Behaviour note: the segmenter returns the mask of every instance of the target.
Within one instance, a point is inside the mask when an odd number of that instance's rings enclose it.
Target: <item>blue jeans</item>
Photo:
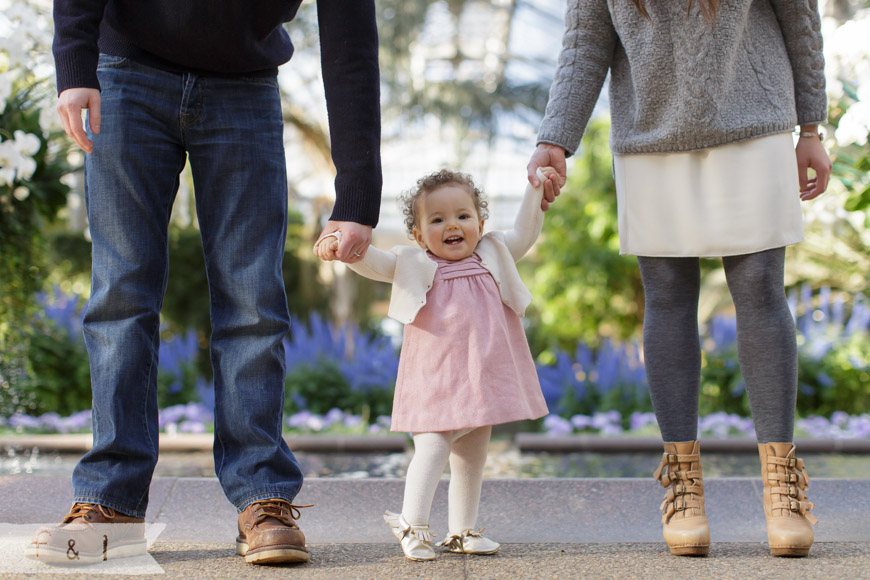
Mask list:
[[[73,472],[74,501],[102,504],[133,516],[144,517],[150,483],[158,455],[157,383],[159,314],[166,288],[168,264],[168,223],[181,172],[189,155],[196,193],[196,209],[201,231],[208,280],[212,322],[211,355],[215,380],[215,470],[226,496],[240,511],[257,499],[280,498],[292,501],[302,485],[302,472],[282,437],[285,364],[282,340],[290,326],[281,266],[286,237],[287,191],[281,108],[276,78],[225,79],[161,71],[121,58],[101,55],[98,73],[101,86],[101,133],[90,136],[95,146],[85,163],[87,209],[93,246],[92,291],[83,326],[92,376],[94,446],[80,461]]]

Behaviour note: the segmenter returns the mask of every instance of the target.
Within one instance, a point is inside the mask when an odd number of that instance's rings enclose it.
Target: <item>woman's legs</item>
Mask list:
[[[797,388],[797,351],[794,321],[788,307],[783,285],[785,248],[779,248],[752,254],[723,258],[728,284],[736,307],[738,355],[755,425],[762,468],[763,496],[770,551],[775,556],[807,556],[814,541],[813,525],[818,521],[812,513],[814,505],[806,495],[808,477],[803,460],[795,456],[793,433]]]
[[[738,355],[759,443],[792,442],[797,390],[797,351],[794,321],[788,307],[783,284],[785,248],[779,248],[751,254],[723,258],[727,281],[736,308],[737,324]]]
[[[449,534],[460,534],[466,530],[473,530],[477,522],[483,475],[491,432],[491,426],[485,426],[473,430],[455,440],[449,460],[451,473],[448,497],[448,524]]]
[[[700,271],[698,258],[674,258],[638,257],[645,294],[645,312],[643,324],[643,336],[646,370],[650,393],[664,442],[690,442],[697,439],[698,401],[701,361],[701,354],[697,318],[698,301],[700,289]]]

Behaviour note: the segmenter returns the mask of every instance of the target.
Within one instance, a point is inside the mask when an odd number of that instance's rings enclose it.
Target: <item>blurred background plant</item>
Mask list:
[[[50,81],[52,69],[47,62],[47,50],[51,42],[51,24],[45,4],[2,0],[0,14],[0,145],[0,410],[5,411],[15,408],[21,395],[16,386],[17,380],[34,369],[29,367],[27,353],[32,332],[30,323],[37,308],[37,297],[49,268],[42,230],[55,219],[67,202],[68,187],[62,179],[71,169],[67,156],[67,144],[52,121],[52,85]]]

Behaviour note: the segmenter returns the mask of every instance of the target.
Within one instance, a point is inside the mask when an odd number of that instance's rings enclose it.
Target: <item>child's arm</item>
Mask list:
[[[541,208],[545,180],[550,179],[562,182],[555,169],[551,167],[537,168],[537,175],[541,183],[539,187],[535,188],[530,184],[526,186],[526,191],[514,223],[514,228],[505,232],[505,243],[515,261],[519,261],[534,244],[542,228],[544,212]]]
[[[397,260],[397,256],[393,253],[380,250],[370,244],[362,259],[354,263],[346,264],[350,269],[365,277],[378,281],[391,283],[393,279]],[[328,261],[334,260],[338,247],[340,235],[337,231],[321,237],[314,246],[314,253],[323,260]]]

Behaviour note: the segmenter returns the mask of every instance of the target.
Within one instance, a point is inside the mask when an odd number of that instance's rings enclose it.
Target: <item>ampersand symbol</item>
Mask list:
[[[68,542],[68,549],[66,555],[69,560],[79,559],[79,553],[74,549],[75,543],[75,539],[70,539]],[[70,553],[74,554],[71,557]]]

